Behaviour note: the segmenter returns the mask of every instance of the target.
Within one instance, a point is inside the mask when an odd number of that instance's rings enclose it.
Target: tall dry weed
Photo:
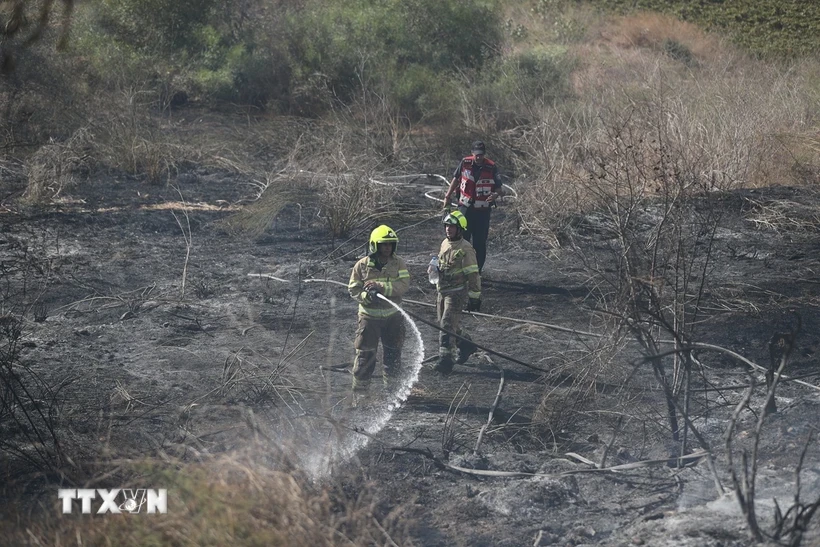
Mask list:
[[[618,385],[629,373],[623,366],[618,366],[615,358],[621,349],[622,342],[614,339],[599,339],[586,346],[577,353],[558,356],[554,365],[550,367],[551,371],[545,378],[546,388],[542,394],[533,414],[531,428],[534,435],[547,445],[561,442],[566,436],[566,431],[573,427],[589,413],[594,413],[599,406],[598,390],[603,386]]]
[[[66,190],[88,178],[95,166],[94,148],[96,144],[94,136],[88,128],[82,128],[73,133],[71,137],[64,142],[52,141],[42,146],[26,160],[26,172],[27,184],[23,199],[29,203],[40,203],[57,199]]]
[[[331,239],[345,236],[358,229],[379,223],[381,219],[397,210],[398,206],[394,187],[379,183],[379,168],[385,165],[380,152],[373,149],[373,135],[368,136],[366,129],[373,129],[350,111],[345,116],[337,115],[335,124],[296,124],[282,128],[288,135],[275,136],[259,133],[262,140],[282,150],[284,141],[290,143],[290,149],[283,149],[275,169],[262,172],[245,157],[233,161],[222,157],[219,162],[222,167],[228,166],[250,179],[258,192],[256,199],[241,211],[221,223],[227,230],[257,238],[275,222],[279,214],[290,205],[298,207],[299,228],[308,227],[313,218],[319,218]],[[394,138],[388,137],[386,141],[392,143]]]
[[[395,210],[394,200],[396,192],[394,187],[381,185],[365,174],[350,175],[342,174],[329,176],[323,181],[317,181],[320,186],[320,215],[333,238],[344,237],[356,229],[378,224],[380,220]]]
[[[143,177],[149,184],[159,184],[168,182],[177,171],[179,164],[196,155],[189,147],[176,141],[171,132],[164,127],[152,109],[155,104],[155,96],[150,92],[144,92],[137,88],[127,88],[109,97],[109,101],[101,105],[105,112],[105,121],[100,118],[97,124],[98,144],[97,149],[100,160],[110,167]]]

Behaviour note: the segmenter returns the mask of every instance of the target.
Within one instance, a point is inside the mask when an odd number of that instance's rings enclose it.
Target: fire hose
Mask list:
[[[458,339],[472,344],[487,353],[515,363],[537,371],[548,373],[548,369],[542,368],[520,360],[506,354],[494,350],[456,333],[446,330],[436,323],[422,317],[402,307],[402,310],[409,316],[433,328]],[[334,280],[320,279],[305,279],[304,282],[324,282],[337,284],[342,286],[346,286],[345,284]],[[369,292],[371,299],[380,298],[389,301],[386,297],[372,288]],[[491,315],[474,312],[464,312],[467,313],[475,313],[487,317],[497,317]],[[432,305],[430,304],[407,300],[407,302],[425,305]]]

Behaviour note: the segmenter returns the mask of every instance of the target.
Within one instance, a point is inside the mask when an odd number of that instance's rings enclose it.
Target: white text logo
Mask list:
[[[110,513],[140,513],[145,507],[145,512],[150,514],[159,513],[163,514],[167,513],[167,489],[146,489],[58,489],[58,498],[62,500],[62,514],[71,514],[75,500],[80,500],[81,514],[92,514],[92,501],[99,496],[101,502],[95,513],[99,514]]]

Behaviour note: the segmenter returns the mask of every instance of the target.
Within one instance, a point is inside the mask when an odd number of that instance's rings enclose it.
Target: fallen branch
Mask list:
[[[747,390],[742,399],[736,406],[725,434],[725,448],[735,495],[749,527],[749,531],[755,541],[762,541],[763,537],[756,519],[754,493],[754,475],[750,479],[748,467],[747,452],[743,449],[741,467],[743,472],[742,476],[739,476],[733,457],[732,441],[734,431],[737,426],[741,412],[747,407],[755,388],[755,381],[753,375],[749,372],[750,383]]]
[[[486,430],[492,422],[494,415],[494,413],[500,402],[505,383],[504,371],[502,367],[497,367],[500,372],[500,378],[498,390],[494,401],[489,413],[487,423],[483,425],[478,435],[477,441],[474,450],[474,454],[478,454],[483,437]]]

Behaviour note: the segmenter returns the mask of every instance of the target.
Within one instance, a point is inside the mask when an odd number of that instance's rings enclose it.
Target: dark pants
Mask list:
[[[464,233],[463,237],[472,244],[475,250],[479,271],[482,271],[486,258],[486,250],[490,224],[490,208],[476,209],[473,207],[466,207],[462,206],[458,209],[466,217],[468,228]]]

